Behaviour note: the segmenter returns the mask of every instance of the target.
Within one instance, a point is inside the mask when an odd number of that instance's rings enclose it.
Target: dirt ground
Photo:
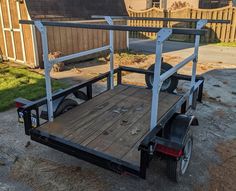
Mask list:
[[[191,163],[184,179],[181,183],[177,184],[168,180],[165,174],[165,162],[154,159],[151,163],[147,175],[147,179],[143,180],[137,177],[125,175],[119,175],[75,158],[32,141],[25,135],[23,127],[17,123],[17,118],[15,109],[0,113],[0,191],[37,190],[35,191],[80,190],[86,191],[89,190],[113,191],[120,190],[150,191],[159,190],[167,191],[204,190],[216,191],[227,190],[236,190],[236,91],[236,65],[222,62],[203,62],[198,64],[198,73],[204,75],[206,81],[205,83],[203,103],[198,104],[197,110],[192,113],[199,119],[200,126],[194,128],[194,149]],[[107,70],[110,65],[103,59],[80,64],[74,64],[67,66],[66,71],[58,73],[52,73],[52,76],[58,79],[64,80],[72,84],[77,83]],[[150,54],[136,57],[124,55],[116,55],[116,66],[120,64],[125,65],[131,65],[134,67],[147,68],[154,60],[154,55]],[[130,74],[127,74],[123,77],[125,82],[140,84],[144,83],[142,76]],[[183,58],[169,54],[165,56],[164,60],[174,65]],[[189,73],[190,65],[181,71],[183,73]],[[103,83],[97,85],[97,92],[105,84]],[[181,83],[181,88],[185,88],[187,84]]]

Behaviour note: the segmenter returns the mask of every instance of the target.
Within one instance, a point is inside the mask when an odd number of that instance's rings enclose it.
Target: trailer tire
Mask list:
[[[189,130],[187,134],[186,138],[184,141],[185,147],[184,145],[183,152],[183,156],[177,159],[175,158],[168,158],[167,161],[167,175],[169,179],[175,182],[180,182],[186,172],[190,162],[191,158],[193,143],[193,137],[191,131]]]
[[[74,92],[73,91],[74,96],[79,99],[86,101],[88,100],[88,96],[83,92],[79,90]]]
[[[171,93],[177,88],[178,84],[178,78],[174,77],[176,76],[171,76],[171,77],[164,81],[162,87],[161,86],[161,91],[165,92],[166,91],[170,93]],[[149,89],[152,89],[153,85],[153,83],[154,77],[153,79],[153,74],[146,74],[145,77],[146,84]],[[172,66],[170,64],[163,62],[161,66],[161,74],[162,74],[172,68]],[[150,71],[154,71],[155,65],[156,64],[152,64],[148,69]]]
[[[75,100],[69,99],[64,99],[60,105],[58,107],[55,113],[55,116],[58,116],[64,113],[77,106],[78,104]]]

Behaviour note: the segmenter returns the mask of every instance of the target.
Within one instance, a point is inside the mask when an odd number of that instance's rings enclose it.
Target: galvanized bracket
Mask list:
[[[113,25],[113,21],[111,17],[109,16],[105,16],[105,19],[109,25]]]
[[[202,29],[208,22],[208,20],[206,19],[202,19],[197,22],[197,26],[196,29]]]
[[[172,33],[172,29],[168,28],[164,28],[160,30],[157,34],[157,42],[162,43],[169,38]]]

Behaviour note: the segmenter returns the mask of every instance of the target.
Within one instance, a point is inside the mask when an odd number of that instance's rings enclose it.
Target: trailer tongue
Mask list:
[[[113,20],[117,17],[99,16],[106,19],[109,25],[97,25],[77,23],[63,22],[20,21],[21,24],[34,24],[41,34],[43,49],[47,97],[36,101],[16,100],[19,119],[24,122],[25,132],[33,140],[84,160],[119,173],[130,173],[145,178],[147,168],[154,154],[167,160],[167,173],[172,180],[179,181],[186,172],[192,153],[192,143],[193,139],[191,126],[198,125],[197,119],[193,116],[187,114],[189,110],[195,109],[197,100],[201,102],[204,79],[196,74],[196,69],[200,37],[206,33],[201,28],[207,24],[207,20],[181,20],[185,22],[197,22],[197,29],[158,28],[148,27],[134,27],[113,25]],[[126,67],[114,68],[114,48],[113,44],[114,30],[127,31],[145,31],[157,33],[156,48],[156,61],[154,66],[148,70]],[[48,59],[47,31],[46,26],[100,29],[110,31],[110,45],[66,56],[52,60]],[[110,49],[110,71],[84,82],[53,94],[51,89],[50,72],[53,64]],[[174,67],[168,67],[162,63],[162,53],[163,43],[173,34],[188,34],[195,35],[195,46],[193,54],[188,57]],[[122,82],[123,72],[131,72],[146,75],[147,87],[133,86]],[[93,89],[93,84],[105,79],[108,81],[106,91],[94,96]],[[183,93],[179,93],[176,89],[178,79],[189,81],[189,89]],[[192,76],[181,75],[176,72],[192,60]],[[72,94],[85,101],[80,104],[66,96]],[[122,19],[133,19],[128,17],[122,17]],[[163,83],[167,86],[165,90]],[[172,88],[168,88],[171,84]]]

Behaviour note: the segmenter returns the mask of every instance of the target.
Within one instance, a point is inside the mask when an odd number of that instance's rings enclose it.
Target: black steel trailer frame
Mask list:
[[[30,136],[32,140],[48,146],[60,151],[84,160],[104,168],[111,170],[120,174],[127,173],[136,175],[142,178],[146,178],[146,171],[152,158],[152,153],[150,153],[150,146],[156,146],[154,145],[159,144],[175,150],[183,149],[184,145],[173,142],[160,136],[160,131],[162,131],[166,128],[166,124],[177,114],[180,113],[184,114],[190,109],[186,103],[192,92],[189,91],[183,95],[179,100],[160,120],[157,126],[144,138],[139,147],[141,154],[140,167],[127,162],[89,148],[63,139],[36,129],[42,124],[39,124],[40,119],[39,112],[39,107],[44,105],[47,103],[46,98],[41,99],[37,101],[26,103],[18,108],[18,113],[23,113],[25,133]],[[74,86],[54,94],[52,95],[53,100],[66,96],[82,89],[82,88],[86,88],[86,95],[88,99],[93,99],[93,84],[106,78],[109,83],[110,73],[107,72],[83,83]],[[119,67],[113,71],[117,76],[117,85],[122,84],[122,71],[144,74],[148,73],[153,74],[153,71],[127,67]],[[204,80],[201,76],[197,76],[196,80],[197,82],[194,90],[192,90],[195,98],[194,103],[202,100],[202,93]],[[191,76],[177,74],[176,77],[181,80],[191,81]],[[37,121],[37,125],[32,125],[32,118]],[[37,111],[35,115],[32,116],[32,111]],[[111,88],[108,84],[106,92]],[[96,96],[102,95],[100,94]]]
[[[196,108],[197,101],[201,102],[203,93],[204,78],[196,75],[196,70],[198,58],[198,52],[200,40],[200,36],[205,34],[206,31],[201,29],[209,22],[228,23],[228,21],[216,20],[183,19],[155,18],[139,18],[121,17],[121,19],[130,20],[155,20],[185,22],[196,22],[196,29],[161,28],[149,27],[134,27],[117,25],[113,25],[112,18],[116,20],[116,17],[108,16],[95,16],[95,18],[105,18],[109,25],[83,24],[85,23],[74,22],[26,21],[20,21],[21,24],[34,24],[41,33],[43,48],[47,97],[43,98],[39,100],[30,102],[17,100],[19,118],[24,120],[25,133],[33,140],[63,152],[118,173],[127,173],[136,175],[142,178],[146,178],[146,171],[154,153],[161,157],[165,157],[178,161],[186,154],[183,154],[186,144],[186,140],[190,130],[190,125],[198,125],[197,119],[193,116],[187,115],[189,110]],[[53,103],[59,99],[63,100],[67,96],[71,94],[77,95],[83,88],[87,89],[83,97],[85,102],[94,98],[93,89],[93,84],[105,79],[107,80],[107,91],[114,89],[114,75],[117,75],[116,82],[116,86],[123,85],[130,86],[130,84],[124,84],[122,80],[122,72],[130,72],[154,76],[152,91],[151,120],[150,129],[140,143],[138,148],[140,152],[140,158],[139,165],[134,164],[90,148],[59,137],[55,135],[40,130],[41,124],[39,108],[46,105],[48,117],[44,123],[53,122],[54,116]],[[123,31],[132,31],[157,32],[157,43],[155,67],[154,71],[127,67],[121,67],[114,69],[114,43],[113,39],[114,35],[114,30]],[[94,29],[109,30],[110,38],[110,45],[99,48],[77,53],[52,60],[48,60],[47,56],[48,52],[46,26],[51,26]],[[89,80],[53,94],[51,90],[50,73],[53,64],[90,54],[100,52],[106,50],[110,50],[110,71]],[[194,53],[172,68],[161,74],[162,59],[162,49],[164,41],[168,39],[171,34],[176,34],[195,35],[195,44]],[[190,81],[190,89],[184,93],[175,93],[180,97],[175,104],[173,104],[157,121],[158,111],[159,95],[163,82],[172,77],[178,80]],[[169,134],[173,124],[178,123],[181,136],[181,141],[173,141],[165,135]],[[191,61],[193,62],[192,71],[192,76],[178,74],[177,71]],[[140,89],[146,87],[136,87]],[[101,94],[95,96],[102,96]]]

